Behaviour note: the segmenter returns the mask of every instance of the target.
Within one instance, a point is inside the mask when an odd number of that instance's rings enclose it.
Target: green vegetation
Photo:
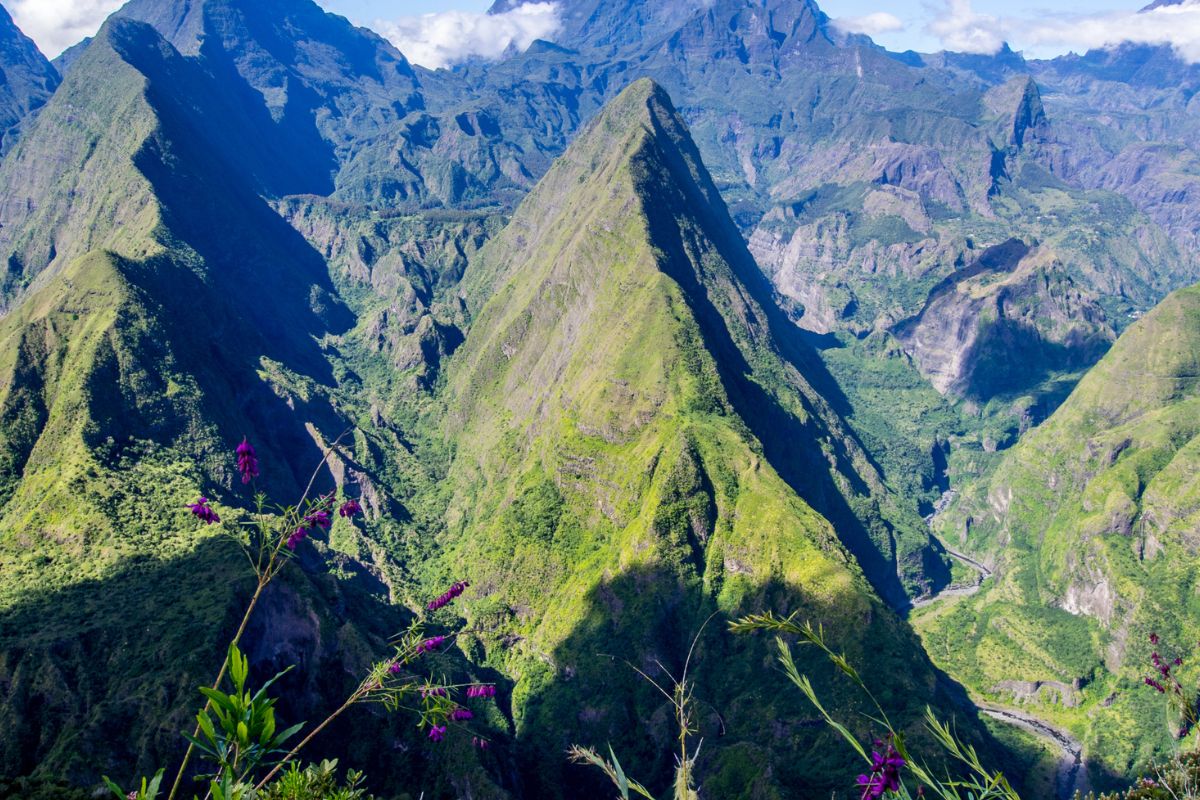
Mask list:
[[[833,42],[811,4],[718,31],[700,24],[646,43],[572,31],[578,50],[541,44],[499,64],[438,73],[415,70],[385,42],[306,2],[137,0],[84,50],[51,99],[9,79],[0,88],[0,261],[0,731],[0,774],[0,792],[48,793],[180,763],[197,684],[210,683],[230,638],[245,646],[232,706],[277,673],[279,719],[328,719],[313,753],[368,772],[338,787],[332,763],[287,769],[259,795],[280,800],[375,795],[482,798],[594,796],[608,785],[562,758],[573,743],[614,743],[589,763],[667,786],[685,766],[684,794],[750,800],[846,790],[853,759],[810,704],[764,685],[770,645],[701,624],[774,609],[817,620],[882,677],[871,689],[902,735],[919,744],[965,744],[1036,792],[1054,781],[1045,748],[975,715],[892,609],[974,576],[933,542],[921,517],[955,488],[963,497],[936,521],[943,539],[998,568],[979,594],[948,599],[913,615],[934,660],[983,700],[1017,702],[1012,680],[1052,682],[1064,705],[1036,694],[1033,709],[1082,736],[1098,768],[1124,775],[1166,751],[1166,733],[1134,685],[1139,636],[1149,625],[1195,637],[1192,365],[1189,340],[1165,360],[1162,397],[1134,410],[1080,400],[1145,377],[1128,365],[1086,380],[1053,422],[1035,429],[1136,314],[1197,274],[1195,259],[1121,195],[1069,184],[1033,82],[1020,78],[990,88],[951,69],[911,68],[877,49]],[[496,748],[420,748],[424,735],[357,706],[383,684],[377,668],[435,590],[466,577],[476,590],[438,623],[465,632],[431,661],[441,683],[497,685],[502,703],[479,714]],[[212,511],[235,528],[266,513],[225,457],[244,435],[275,454],[263,476],[285,492],[336,492],[355,495],[366,513],[301,542],[296,567],[264,586],[263,563],[188,519],[185,505],[206,491]],[[875,725],[852,712],[870,708],[817,653],[789,658],[863,742]],[[215,712],[194,736],[234,785],[253,771],[250,739]],[[648,19],[629,3],[584,1],[599,27],[624,17],[668,30],[694,10],[667,0]],[[687,724],[651,683],[679,673],[695,647]],[[653,83],[627,84],[638,69],[671,83],[688,123]],[[961,741],[922,725],[928,705],[956,722]],[[677,725],[708,742],[703,750],[670,751]],[[25,48],[0,17],[2,59]],[[265,713],[251,718],[273,751]],[[735,58],[694,58],[710,47]]]
[[[1132,696],[1148,657],[1146,636],[1153,631],[1173,640],[1190,641],[1199,631],[1195,598],[1193,464],[1197,338],[1200,334],[1200,292],[1191,288],[1176,293],[1130,329],[1047,422],[1031,432],[937,519],[944,537],[995,563],[998,576],[980,594],[928,612],[916,620],[932,657],[981,696],[1006,701],[997,684],[1005,680],[1079,682],[1079,701],[1069,707],[1043,707],[1040,712],[1071,727],[1085,744],[1095,767],[1124,775],[1167,753],[1170,739],[1143,699]]]

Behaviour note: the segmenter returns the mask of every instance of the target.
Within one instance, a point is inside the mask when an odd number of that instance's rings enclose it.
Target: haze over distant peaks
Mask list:
[[[12,128],[27,116],[45,104],[60,82],[58,73],[32,41],[19,30],[6,10],[0,5],[0,154],[10,148],[10,135]]]

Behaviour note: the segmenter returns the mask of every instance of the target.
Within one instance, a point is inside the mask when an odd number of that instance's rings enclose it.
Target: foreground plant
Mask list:
[[[295,761],[301,750],[352,706],[375,701],[392,711],[412,710],[432,743],[444,741],[450,728],[466,724],[475,714],[457,698],[464,693],[467,700],[485,700],[496,696],[493,684],[449,684],[418,673],[418,662],[451,644],[458,633],[426,634],[426,619],[418,617],[392,641],[392,655],[373,665],[346,701],[288,751],[284,744],[303,730],[303,722],[278,731],[274,700],[266,692],[292,668],[282,671],[253,692],[248,686],[250,663],[239,647],[252,615],[265,590],[294,556],[302,542],[314,533],[332,528],[335,505],[339,516],[347,519],[362,514],[361,504],[351,497],[338,504],[333,493],[311,498],[315,481],[330,452],[339,445],[341,437],[325,451],[300,500],[293,506],[270,507],[265,493],[255,493],[254,512],[229,533],[241,547],[256,577],[256,586],[213,685],[199,688],[205,700],[192,733],[183,735],[190,742],[166,800],[175,799],[194,753],[212,767],[198,778],[207,782],[205,800],[267,800],[293,798],[352,800],[361,797],[361,775],[352,772],[347,789],[330,794],[298,794],[289,787],[330,784],[334,762],[324,762],[320,768],[300,769]],[[142,779],[139,787],[129,793],[105,776],[106,787],[120,800],[158,800],[165,770],[161,770],[151,779]],[[237,465],[244,484],[252,484],[260,474],[257,453],[246,438],[236,449]],[[207,496],[186,507],[205,526],[224,524]],[[455,601],[470,585],[462,580],[426,606],[430,615]],[[488,747],[487,739],[477,735],[471,741],[482,750]],[[221,689],[228,676],[232,692]]]
[[[908,750],[904,734],[894,726],[866,682],[845,656],[832,650],[826,642],[823,629],[807,621],[798,623],[795,615],[784,618],[769,613],[748,616],[729,625],[733,633],[769,632],[776,634],[779,661],[787,677],[810,701],[828,725],[842,736],[867,765],[867,770],[855,780],[862,800],[889,797],[909,799],[913,797],[911,783],[916,783],[916,797],[931,797],[946,800],[1021,800],[1002,773],[988,770],[981,762],[974,748],[961,742],[947,724],[940,721],[928,707],[925,713],[925,725],[947,757],[965,768],[962,777],[939,777]],[[816,647],[869,698],[878,715],[865,718],[882,729],[883,737],[875,740],[875,749],[870,752],[846,726],[834,718],[822,704],[809,678],[799,672],[790,647],[783,636],[796,636],[804,644]],[[912,777],[906,782],[905,773]]]
[[[1150,766],[1147,776],[1142,778],[1130,789],[1122,793],[1101,795],[1101,800],[1200,800],[1200,731],[1190,749],[1184,743],[1190,733],[1196,731],[1200,722],[1200,694],[1194,689],[1187,688],[1179,675],[1186,662],[1183,656],[1163,655],[1169,649],[1156,632],[1148,636],[1152,651],[1150,658],[1151,674],[1143,678],[1143,683],[1167,699],[1168,722],[1173,725],[1177,741],[1181,743],[1173,756]]]
[[[1195,731],[1200,723],[1200,697],[1195,689],[1185,688],[1179,677],[1179,669],[1185,664],[1182,656],[1171,657],[1163,655],[1159,652],[1161,641],[1157,633],[1149,634],[1149,641],[1153,648],[1150,659],[1155,674],[1143,678],[1144,683],[1166,697],[1170,708],[1177,716],[1178,722],[1176,733],[1178,740],[1184,741],[1191,732]],[[1192,748],[1200,752],[1200,733]]]
[[[671,686],[669,690],[633,664],[628,665],[663,695],[672,706],[676,723],[679,752],[676,757],[676,765],[672,797],[676,800],[699,800],[695,782],[695,766],[702,741],[692,751],[689,739],[698,732],[694,725],[692,707],[694,703],[693,686],[688,676],[690,664],[703,631],[716,615],[712,615],[701,627],[693,639],[680,676],[677,680],[660,662],[656,662],[660,669],[670,678]],[[625,773],[610,744],[608,750],[609,758],[604,758],[593,748],[574,745],[568,751],[568,757],[574,763],[593,766],[605,773],[619,791],[621,800],[629,800],[631,792],[648,800],[656,800],[650,791],[642,784],[628,777]]]

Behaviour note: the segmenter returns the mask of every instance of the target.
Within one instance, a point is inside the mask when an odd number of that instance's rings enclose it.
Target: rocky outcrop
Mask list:
[[[999,682],[992,688],[993,692],[1011,695],[1012,699],[1019,704],[1048,704],[1057,705],[1067,708],[1076,708],[1081,701],[1080,687],[1056,681],[1020,681],[1013,680]]]
[[[462,276],[468,262],[503,221],[499,214],[475,213],[409,216],[385,214],[312,197],[291,197],[276,204],[277,209],[327,261],[342,285],[355,292],[368,291],[371,295],[357,331],[366,349],[387,355],[397,370],[412,372],[419,384],[430,386],[442,362],[461,342],[467,323],[465,308],[457,301],[441,302],[435,299]]]
[[[1017,239],[985,250],[975,262],[945,279],[934,288],[919,314],[895,326],[893,332],[939,392],[981,400],[1000,394],[1013,394],[1052,373],[1078,369],[1095,361],[1109,346],[1113,337],[1097,297],[1078,285],[1049,251],[1030,247]]]

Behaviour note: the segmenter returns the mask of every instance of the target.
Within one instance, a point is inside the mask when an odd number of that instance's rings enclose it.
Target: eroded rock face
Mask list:
[[[1078,706],[1081,701],[1079,687],[1056,681],[1020,681],[1013,680],[997,683],[992,691],[1011,695],[1013,700],[1020,704],[1051,704],[1071,708]]]
[[[1049,373],[1078,369],[1095,361],[1109,346],[1114,336],[1096,296],[1080,287],[1050,252],[1032,248],[1017,239],[986,250],[972,265],[950,276],[933,290],[920,313],[892,329],[921,370],[941,393],[973,398],[988,398],[1012,386],[1030,385]]]
[[[467,322],[466,310],[458,300],[438,300],[462,276],[468,261],[502,223],[500,215],[485,213],[409,216],[374,213],[362,208],[309,197],[292,197],[276,204],[276,208],[328,262],[342,285],[352,292],[369,292],[370,299],[356,332],[362,345],[371,351],[386,354],[397,369],[412,373],[418,384],[431,385],[443,360],[460,345]],[[462,122],[469,128],[483,124],[474,118]]]

